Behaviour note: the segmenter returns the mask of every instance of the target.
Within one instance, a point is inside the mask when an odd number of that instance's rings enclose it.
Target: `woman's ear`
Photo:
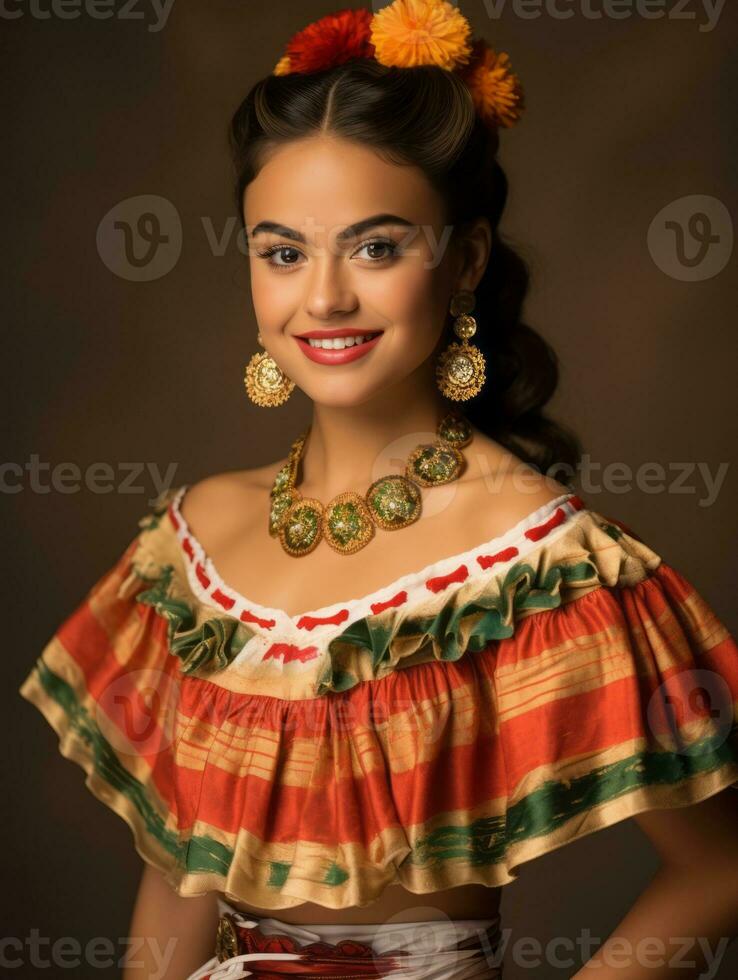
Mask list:
[[[459,290],[464,289],[474,291],[483,276],[490,258],[492,243],[492,231],[490,221],[485,217],[481,216],[467,222],[459,228],[456,244],[456,258],[455,281]]]

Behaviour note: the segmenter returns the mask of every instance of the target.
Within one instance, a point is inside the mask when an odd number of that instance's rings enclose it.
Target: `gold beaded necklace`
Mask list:
[[[310,553],[323,537],[334,550],[342,554],[351,554],[366,546],[375,534],[375,525],[385,530],[397,530],[418,521],[422,510],[420,488],[441,485],[458,479],[465,467],[465,459],[460,449],[472,441],[472,431],[468,420],[456,411],[451,411],[438,423],[435,442],[419,444],[407,457],[404,475],[388,475],[374,481],[364,495],[349,491],[338,494],[325,507],[317,498],[303,498],[297,487],[298,473],[310,427],[293,442],[286,462],[276,475],[270,494],[269,534],[278,536],[285,551],[296,558]]]

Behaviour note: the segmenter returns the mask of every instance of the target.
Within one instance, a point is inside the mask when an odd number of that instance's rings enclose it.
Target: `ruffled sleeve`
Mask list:
[[[217,842],[199,837],[193,829],[197,783],[178,761],[177,748],[182,736],[181,712],[188,696],[187,679],[192,669],[215,670],[229,662],[252,633],[240,623],[225,621],[193,602],[179,571],[180,559],[167,534],[167,505],[176,490],[166,491],[139,521],[139,530],[121,554],[50,638],[20,687],[21,696],[37,707],[58,735],[60,754],[78,763],[86,773],[86,785],[95,796],[129,823],[138,855],[161,870],[176,890],[189,869],[200,887],[196,872],[220,874],[224,868]]]
[[[362,720],[349,730],[354,777],[344,783],[346,797],[334,806],[373,842],[375,871],[417,893],[471,883],[504,885],[516,879],[520,864],[642,811],[694,804],[728,787],[738,791],[738,645],[698,589],[623,523],[580,506],[578,512],[541,526],[555,528],[535,544],[520,544],[504,552],[495,575],[471,576],[441,603],[435,595],[400,613],[391,610],[351,625],[330,643],[322,683],[345,687],[345,713]],[[384,720],[379,735],[363,721],[368,714]],[[367,824],[376,820],[375,836],[366,833]],[[356,677],[376,679],[355,684]]]

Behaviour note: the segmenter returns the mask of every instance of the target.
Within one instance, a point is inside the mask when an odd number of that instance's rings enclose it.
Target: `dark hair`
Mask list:
[[[335,68],[315,72],[268,76],[256,83],[231,119],[229,137],[236,173],[235,195],[239,217],[243,225],[242,201],[245,188],[256,177],[270,150],[284,143],[323,132],[364,144],[391,162],[418,166],[447,203],[447,221],[455,226],[483,215],[489,220],[494,238],[489,263],[477,288],[474,315],[480,326],[472,341],[483,351],[487,365],[487,382],[478,396],[457,405],[476,427],[540,471],[555,476],[558,463],[566,466],[569,484],[582,454],[578,437],[542,412],[557,387],[559,376],[556,353],[542,337],[520,319],[530,275],[525,261],[503,241],[497,228],[507,199],[507,179],[496,157],[499,143],[497,131],[483,124],[475,110],[469,90],[457,74],[439,67],[389,68],[371,59],[353,59]],[[437,349],[456,338],[451,317]]]

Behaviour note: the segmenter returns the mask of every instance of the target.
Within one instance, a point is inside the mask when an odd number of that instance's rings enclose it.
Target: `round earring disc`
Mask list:
[[[469,339],[476,333],[477,327],[475,319],[469,315],[465,315],[457,318],[454,325],[454,331],[459,338],[464,339]]]
[[[258,405],[276,407],[288,399],[295,387],[294,382],[285,375],[267,352],[260,352],[252,356],[246,368],[244,378],[244,384],[249,397]]]
[[[285,380],[285,376],[274,360],[268,353],[257,355],[258,360],[254,366],[255,372],[255,382],[264,392],[275,393],[281,388]]]
[[[473,311],[475,304],[475,296],[473,292],[468,290],[461,290],[452,297],[450,311],[453,316],[459,316],[469,314]]]
[[[475,347],[470,345],[454,344],[449,345],[440,357],[437,366],[436,372],[439,385],[442,391],[450,397],[460,400],[464,400],[472,397],[480,391],[485,381],[485,364],[483,354]]]

